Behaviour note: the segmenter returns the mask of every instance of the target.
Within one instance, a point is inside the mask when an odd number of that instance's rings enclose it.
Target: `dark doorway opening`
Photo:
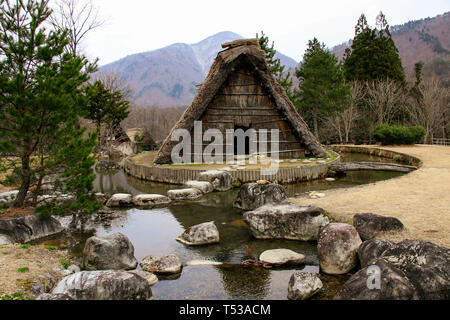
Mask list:
[[[244,134],[250,129],[247,127],[239,126],[235,126],[234,131],[235,129],[234,140],[234,154],[235,156],[240,155],[250,155],[250,137]],[[244,143],[245,143],[244,153],[240,152],[240,154],[238,149],[239,143],[238,139],[245,139]],[[238,130],[242,130],[243,131],[238,131]]]

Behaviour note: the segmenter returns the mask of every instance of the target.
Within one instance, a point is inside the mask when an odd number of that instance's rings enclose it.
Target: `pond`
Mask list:
[[[310,242],[279,240],[255,240],[242,219],[242,212],[233,208],[232,204],[239,190],[233,190],[228,192],[208,194],[198,201],[174,204],[166,208],[147,210],[132,209],[124,213],[110,223],[96,225],[96,235],[107,235],[120,232],[127,236],[134,245],[136,258],[140,261],[146,256],[152,254],[160,255],[177,254],[185,265],[192,260],[205,260],[221,262],[223,266],[185,266],[179,278],[163,279],[151,288],[156,299],[240,299],[268,299],[272,300],[287,299],[287,290],[289,279],[294,271],[302,270],[319,273],[316,243]],[[119,172],[111,175],[97,175],[95,186],[97,191],[109,194],[120,193],[129,193],[133,194],[150,193],[166,194],[169,189],[175,189],[180,187],[141,181]],[[307,192],[354,186],[397,177],[403,174],[392,172],[380,172],[363,171],[359,172],[349,172],[347,176],[332,182],[321,180],[284,186],[292,196]],[[246,259],[257,259],[264,250],[286,248],[306,255],[306,265],[281,269],[267,269],[240,265]],[[214,221],[220,232],[220,244],[196,247],[188,247],[174,240],[188,227],[208,221]],[[321,275],[324,286],[323,292],[314,299],[331,299],[349,276],[334,277]],[[78,238],[78,242],[70,246],[72,253],[79,256],[84,246],[84,242],[92,233]],[[345,161],[387,161],[383,159],[374,159],[368,156],[358,155],[356,160],[353,155],[344,155]]]

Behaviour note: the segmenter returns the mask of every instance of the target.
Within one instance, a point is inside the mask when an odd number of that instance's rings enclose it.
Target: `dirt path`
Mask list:
[[[405,239],[417,239],[429,241],[450,248],[450,147],[438,146],[416,145],[414,146],[384,147],[382,148],[408,154],[420,158],[423,162],[423,168],[399,178],[353,188],[332,190],[325,192],[327,197],[320,199],[310,199],[304,196],[290,199],[293,203],[303,205],[313,205],[318,206],[330,212],[331,216],[337,220],[351,223],[354,214],[370,212],[386,216],[392,216],[401,220],[405,226],[406,231],[383,235],[382,237],[397,241],[401,241]]]

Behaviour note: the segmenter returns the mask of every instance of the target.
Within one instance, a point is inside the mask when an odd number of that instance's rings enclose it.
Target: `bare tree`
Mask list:
[[[55,29],[64,30],[69,30],[70,34],[70,42],[68,48],[70,53],[77,54],[81,43],[89,32],[103,25],[106,22],[100,18],[98,9],[93,4],[92,0],[57,0],[55,5],[54,12],[49,19]]]
[[[132,102],[134,93],[134,89],[129,85],[129,83],[116,73],[112,71],[99,71],[92,76],[90,81],[93,83],[96,81],[101,81],[105,87],[107,89],[111,92],[120,91],[125,99]]]
[[[420,125],[426,129],[425,143],[433,143],[433,138],[436,136],[441,136],[446,139],[445,128],[445,119],[448,115],[450,111],[449,103],[450,95],[449,90],[443,86],[442,82],[437,78],[434,77],[429,79],[424,80],[419,84],[418,88],[422,96],[422,99],[411,99],[407,107],[411,120],[414,125]]]

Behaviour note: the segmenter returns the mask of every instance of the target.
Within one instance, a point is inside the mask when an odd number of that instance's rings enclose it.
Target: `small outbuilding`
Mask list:
[[[226,130],[243,130],[254,129],[258,132],[262,129],[267,129],[269,134],[267,140],[271,139],[270,133],[272,129],[278,129],[279,135],[279,158],[300,158],[310,155],[318,157],[327,157],[327,152],[311,132],[305,122],[299,114],[281,86],[273,76],[265,58],[265,53],[260,47],[258,39],[245,39],[223,44],[224,51],[219,52],[205,81],[198,90],[198,94],[169,134],[154,160],[155,164],[164,164],[171,163],[171,151],[179,142],[171,140],[172,134],[177,129],[187,129],[194,137],[194,121],[202,121],[202,130],[219,129],[225,138]],[[245,151],[248,155],[250,141],[246,141]],[[194,162],[194,146],[192,146],[192,162]],[[223,154],[231,149],[224,146]],[[236,139],[233,148],[236,155]],[[204,143],[203,148],[209,145]]]

